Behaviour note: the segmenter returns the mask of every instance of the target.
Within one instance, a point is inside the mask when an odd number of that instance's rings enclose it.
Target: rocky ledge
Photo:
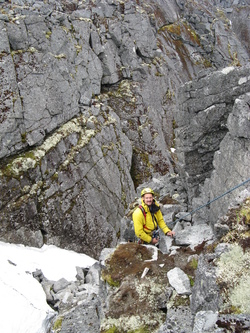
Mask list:
[[[98,332],[107,333],[139,332],[176,333],[203,333],[248,332],[250,328],[250,312],[248,295],[250,266],[250,239],[249,235],[250,219],[250,197],[229,210],[227,215],[219,222],[224,225],[226,232],[222,235],[207,240],[194,232],[193,238],[189,238],[190,245],[185,245],[191,228],[186,220],[182,233],[178,233],[177,239],[168,243],[168,253],[164,253],[155,247],[141,245],[131,242],[123,242],[115,248],[107,248],[103,250],[99,259],[90,269],[77,268],[77,281],[71,282],[64,279],[57,281],[48,281],[41,271],[34,272],[34,276],[42,285],[47,297],[47,301],[57,313],[52,325],[51,332],[71,333],[83,332],[94,333]]]

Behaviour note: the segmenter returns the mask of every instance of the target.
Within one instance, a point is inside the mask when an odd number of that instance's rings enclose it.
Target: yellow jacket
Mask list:
[[[154,201],[157,210],[154,214],[157,220],[157,223],[153,219],[150,211],[148,206],[141,199],[141,204],[144,209],[146,213],[146,222],[143,213],[139,207],[135,210],[132,216],[132,217],[134,224],[134,228],[136,236],[147,243],[150,243],[152,239],[151,235],[153,231],[157,228],[157,224],[161,228],[164,233],[165,234],[166,234],[170,231],[171,231],[165,223],[161,212],[159,208],[159,204],[158,203]]]

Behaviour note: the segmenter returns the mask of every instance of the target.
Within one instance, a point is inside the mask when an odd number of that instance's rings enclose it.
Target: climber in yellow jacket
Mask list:
[[[133,218],[135,234],[139,238],[141,243],[145,243],[150,244],[157,245],[159,240],[159,234],[156,232],[159,226],[166,235],[173,237],[175,233],[168,228],[164,221],[159,205],[154,198],[154,194],[153,190],[149,188],[146,188],[141,191],[141,204],[134,212],[132,218]]]

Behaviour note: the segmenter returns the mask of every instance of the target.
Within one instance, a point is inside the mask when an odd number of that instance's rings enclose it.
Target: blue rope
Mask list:
[[[185,215],[182,216],[178,219],[173,222],[177,222],[181,220],[185,217],[191,215],[197,211],[209,205],[213,202],[219,199],[229,193],[242,186],[248,182],[250,181],[250,178],[240,184],[227,191],[219,196],[213,199],[205,204],[202,205],[190,212]]]

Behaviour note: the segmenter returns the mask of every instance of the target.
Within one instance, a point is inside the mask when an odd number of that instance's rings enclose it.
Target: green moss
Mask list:
[[[140,150],[139,148],[133,148],[132,163],[130,172],[131,176],[136,188],[139,184],[143,183],[144,180],[150,177],[151,173],[150,172],[150,166],[148,153]]]
[[[143,326],[137,329],[133,330],[131,330],[127,331],[127,333],[151,333],[151,332],[147,327]],[[107,330],[103,331],[100,332],[102,333],[121,333],[121,331],[121,330],[116,327],[117,326],[113,326]],[[125,331],[122,330],[122,333],[123,332],[125,333]]]
[[[101,332],[103,333],[119,333],[119,330],[114,326],[110,328],[107,330]]]
[[[187,296],[176,295],[174,299],[173,306],[176,307],[185,306],[189,306],[190,302],[189,297]]]
[[[184,32],[188,35],[188,39],[193,43],[199,45],[200,45],[200,38],[199,36],[194,29],[192,29],[190,25],[186,22],[183,22],[183,24]]]
[[[53,330],[56,332],[60,332],[62,324],[63,318],[64,317],[59,317],[55,322],[53,326]]]
[[[212,65],[211,63],[208,59],[204,59],[202,62],[205,68],[209,68],[213,66]]]
[[[161,77],[165,75],[157,71],[155,75],[156,76]]]
[[[53,182],[54,181],[57,181],[58,179],[58,174],[56,171],[51,178]]]
[[[193,287],[194,285],[194,277],[190,275],[188,275],[188,277],[190,281],[190,286]]]
[[[215,250],[219,242],[217,241],[215,242],[214,242],[211,244],[207,245],[205,249],[206,251],[206,253],[214,253]]]
[[[103,272],[102,271],[102,276],[103,280],[107,282],[110,286],[114,287],[118,287],[120,286],[120,282],[118,281],[114,281],[111,276],[110,274],[106,274]]]
[[[247,199],[245,203],[240,210],[238,214],[239,223],[242,223],[246,225],[250,225],[250,199]]]
[[[173,35],[178,38],[182,38],[183,39],[188,40],[194,44],[199,45],[200,45],[200,38],[199,36],[194,29],[192,29],[190,25],[186,22],[180,21],[169,25],[167,25],[159,29],[159,33],[161,31],[166,31],[172,35]]]
[[[13,56],[17,54],[21,54],[25,52],[24,50],[12,50],[11,53],[12,57]]]
[[[25,133],[22,133],[21,135],[21,139],[22,143],[26,143],[27,135],[26,131]]]
[[[228,310],[227,312],[231,314],[241,314],[242,312],[240,308],[233,306],[231,306]]]
[[[228,225],[230,229],[228,233],[224,236],[222,237],[220,241],[224,242],[233,243],[237,242],[242,244],[244,249],[245,248],[249,248],[248,240],[247,240],[250,236],[249,230],[250,220],[250,198],[248,198],[240,205],[242,206],[235,208],[237,209],[231,209],[227,215],[227,225]]]
[[[116,233],[116,237],[119,239],[121,234],[120,231],[120,230]]]
[[[167,31],[173,34],[180,36],[181,34],[181,28],[179,23],[172,23],[174,24],[166,25],[164,26],[159,29],[159,31]]]
[[[52,32],[51,31],[47,31],[46,34],[46,38],[49,39],[50,39]]]
[[[197,269],[198,265],[198,260],[194,258],[189,262],[189,264],[190,268],[195,269],[193,270]]]

